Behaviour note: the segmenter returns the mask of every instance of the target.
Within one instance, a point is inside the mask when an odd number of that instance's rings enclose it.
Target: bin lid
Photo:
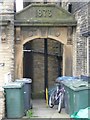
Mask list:
[[[71,80],[73,79],[69,80],[71,79],[67,80],[61,81],[61,83],[68,87],[72,86],[73,85],[82,81],[83,80],[79,79]]]
[[[67,81],[65,80],[69,81],[67,80],[71,80],[80,79],[78,77],[74,76],[61,76],[60,78],[59,76],[56,80],[56,82]]]
[[[2,87],[5,88],[21,88],[23,85],[23,83],[22,83],[11,82],[6,84]]]
[[[85,90],[86,89],[90,89],[90,83],[89,85],[87,81],[83,81],[79,79],[78,80],[72,81],[68,80],[70,81],[63,81],[62,83],[67,87],[75,91]]]
[[[80,84],[75,84],[70,87],[72,90],[77,91],[90,89],[90,85],[87,84],[89,83],[82,83]]]
[[[82,81],[81,83],[77,83],[72,85],[70,88],[75,91],[85,90],[89,90],[90,88],[90,84],[87,83],[89,82],[85,82],[83,83]]]
[[[28,78],[21,78],[19,79],[14,80],[17,82],[29,83],[32,83],[32,79]]]

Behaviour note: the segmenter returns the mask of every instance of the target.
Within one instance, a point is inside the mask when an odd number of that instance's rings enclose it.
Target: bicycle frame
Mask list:
[[[54,90],[50,96],[50,101],[49,105],[51,108],[56,104],[54,103],[58,102],[58,111],[60,114],[61,110],[61,105],[63,101],[64,94],[65,92],[64,87],[60,88],[59,87],[58,85],[57,88],[55,91]]]
[[[58,98],[60,98],[63,93],[64,95],[64,88],[59,89],[57,85],[57,90],[54,94],[54,100],[56,101],[60,99]]]

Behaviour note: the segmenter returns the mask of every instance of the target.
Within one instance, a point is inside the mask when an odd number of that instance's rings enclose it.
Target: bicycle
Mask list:
[[[57,86],[57,89],[55,91],[54,90],[50,96],[49,100],[49,104],[50,108],[53,108],[56,103],[58,104],[58,112],[60,113],[62,109],[62,105],[63,103],[65,90],[64,87],[60,88],[60,86]]]

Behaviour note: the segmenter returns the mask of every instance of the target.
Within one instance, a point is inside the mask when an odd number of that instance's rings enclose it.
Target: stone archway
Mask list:
[[[27,27],[22,27],[23,30],[22,31],[20,27],[17,27],[16,30],[16,37],[15,52],[15,72],[16,78],[24,77],[23,76],[23,66],[22,68],[23,64],[23,45],[28,42],[39,38],[41,39],[43,38],[52,39],[62,43],[64,45],[63,50],[63,75],[72,75],[72,45],[70,41],[68,39],[68,35],[67,37],[68,32],[72,32],[67,30],[69,30],[69,28],[65,27],[52,27],[48,28],[50,27],[45,28],[39,27],[39,29],[35,27],[36,28],[32,27],[31,28]],[[22,39],[18,40],[17,41],[17,37],[19,33],[19,32],[22,33],[24,33],[20,36],[18,36]],[[37,32],[36,34],[36,29],[38,29]],[[29,32],[28,30],[29,28]],[[27,36],[26,34],[27,32]],[[32,32],[32,36],[31,34]],[[19,28],[19,31],[18,30]],[[31,37],[28,37],[29,36]]]
[[[73,15],[68,12],[62,8],[57,7],[55,4],[32,4],[28,6],[21,11],[17,13],[16,12],[15,19],[15,28],[16,32],[15,37],[15,62],[16,66],[15,71],[16,78],[22,77],[23,73],[22,66],[23,60],[22,62],[23,54],[23,44],[24,44],[29,41],[38,38],[50,38],[58,41],[64,44],[63,63],[63,75],[72,75],[72,39],[72,35],[73,27],[77,26],[76,25],[76,21]]]
[[[42,35],[38,37],[30,37],[24,40],[22,40],[21,44],[16,43],[16,47],[15,50],[16,50],[15,54],[16,52],[15,57],[16,55],[15,59],[15,63],[16,69],[15,68],[16,74],[15,72],[16,78],[22,78],[24,74],[23,71],[23,61],[24,63],[23,59],[25,59],[24,56],[25,58],[23,50],[23,46],[27,43],[34,40],[34,41],[38,39],[38,38],[42,40],[43,39],[44,39],[42,36]],[[72,46],[73,45],[67,45],[62,43],[63,45],[63,68],[62,66],[63,70],[63,75],[72,75],[72,48],[71,50]],[[35,70],[34,70],[34,74],[35,74],[33,81],[33,91],[34,89],[33,94],[34,98],[36,95],[37,97],[42,96],[40,92],[40,96],[37,92],[36,94],[34,88],[36,88],[35,85],[37,84],[38,86],[37,81],[39,84],[39,87],[37,86],[37,91],[43,91],[44,87],[44,84],[45,84],[43,80],[44,79],[46,79],[42,77],[42,73],[41,72],[41,77],[40,77],[42,82],[39,83],[37,78],[36,75],[37,77]],[[48,78],[48,83],[51,84],[53,83],[54,85],[54,81],[51,82],[50,78],[49,80]],[[56,39],[54,39],[55,37],[47,37],[47,39],[51,39],[52,38],[52,41]],[[29,66],[31,66],[31,67],[33,66],[27,63],[28,64],[28,68],[27,68],[29,71]],[[61,43],[61,40],[59,39],[55,40]],[[35,65],[34,69],[36,68],[36,67]],[[38,70],[40,71],[39,68]],[[30,77],[31,79],[31,74]],[[42,88],[43,86],[43,89],[40,88]],[[43,60],[42,62],[44,62]],[[65,33],[64,34],[65,36]],[[33,71],[32,72],[33,74]]]
[[[52,4],[33,4],[25,8],[20,12],[15,15],[15,52],[15,76],[16,78],[20,78],[23,77],[23,48],[24,44],[30,41],[38,39],[52,39],[57,41],[63,44],[63,74],[61,75],[66,75],[71,76],[72,74],[73,60],[72,62],[73,57],[72,44],[72,37],[73,27],[77,26],[76,25],[76,21],[74,17],[74,16],[66,11],[62,8],[58,8],[56,5]]]

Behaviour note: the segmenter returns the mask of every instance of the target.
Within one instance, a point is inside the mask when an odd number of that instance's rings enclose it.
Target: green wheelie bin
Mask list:
[[[68,104],[65,106],[69,108],[65,108],[68,109],[68,112],[70,115],[77,111],[80,111],[78,110],[83,109],[89,106],[90,106],[90,101],[89,103],[90,99],[89,95],[90,89],[90,85],[88,84],[89,83],[81,80],[77,81],[73,81],[73,83],[71,82],[67,84],[64,84],[65,88],[65,91],[69,94],[66,94],[66,97],[69,98],[64,100],[69,100],[64,103]]]
[[[21,83],[16,83],[12,82],[7,84],[4,86],[5,97],[6,109],[6,117],[11,119],[12,118],[19,118],[23,117],[24,113],[24,99],[23,90],[24,92],[23,88],[23,84]]]

